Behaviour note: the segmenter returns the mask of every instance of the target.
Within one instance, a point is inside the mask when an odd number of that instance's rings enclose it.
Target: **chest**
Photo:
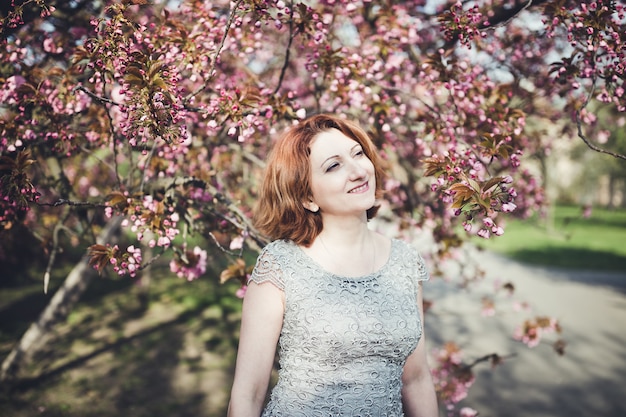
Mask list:
[[[288,349],[293,345],[297,345],[299,350],[311,353],[311,357],[322,360],[326,358],[350,360],[359,357],[376,355],[402,359],[413,350],[421,334],[421,325],[416,303],[416,293],[408,277],[381,274],[360,280],[351,280],[325,275],[307,277],[306,279],[288,282],[285,289],[286,306],[281,343],[282,349]]]

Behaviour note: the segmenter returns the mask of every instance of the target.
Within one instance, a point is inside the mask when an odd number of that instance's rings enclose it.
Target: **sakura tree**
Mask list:
[[[212,1],[13,0],[1,7],[0,37],[0,224],[4,237],[27,229],[50,255],[46,280],[61,244],[88,247],[90,266],[134,278],[161,253],[171,254],[171,271],[188,280],[200,278],[206,270],[207,251],[221,251],[236,260],[246,248],[259,249],[265,242],[248,220],[264,158],[275,136],[311,113],[330,112],[360,121],[370,132],[391,168],[382,215],[399,225],[399,233],[422,230],[434,236],[433,256],[445,258],[471,234],[486,238],[504,233],[504,217],[527,216],[545,203],[540,178],[529,168],[528,157],[548,151],[553,139],[542,126],[548,123],[563,124],[562,135],[580,139],[593,150],[626,160],[624,155],[601,146],[608,132],[597,128],[599,114],[612,114],[623,126],[626,107],[624,90],[626,26],[624,5],[619,1],[521,0],[495,1],[272,1],[256,0]],[[557,329],[559,324],[546,317],[529,321],[517,336],[530,344],[544,330]],[[134,242],[123,247],[93,238],[118,221]],[[222,276],[244,281],[251,266],[238,259]],[[189,236],[206,236],[213,247],[190,247]]]

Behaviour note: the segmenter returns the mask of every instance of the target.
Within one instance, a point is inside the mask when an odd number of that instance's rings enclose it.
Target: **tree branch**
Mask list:
[[[291,2],[290,7],[289,33],[288,43],[285,52],[285,59],[280,73],[278,82],[274,91],[273,90],[273,94],[276,94],[279,90],[281,86],[287,69],[289,64],[290,52],[290,48],[292,43],[295,36],[293,25],[293,2]]]
[[[61,230],[69,230],[63,224],[63,220],[55,226],[52,237],[53,246],[50,255],[46,269],[44,275],[44,294],[48,294],[48,289],[50,278],[50,273],[54,264],[59,248],[58,235]]]
[[[584,107],[580,109],[576,110],[576,120],[578,136],[591,150],[601,153],[606,154],[619,159],[626,160],[626,155],[610,151],[599,147],[594,144],[587,138],[583,132],[581,119],[580,114]]]
[[[66,199],[61,198],[56,201],[52,203],[47,203],[37,202],[36,204],[40,206],[45,206],[56,207],[65,205],[70,206],[82,207],[95,208],[103,208],[108,206],[104,203],[88,202],[84,202],[74,201]]]
[[[595,71],[592,81],[591,88],[584,101],[580,108],[576,109],[575,115],[576,117],[577,133],[579,138],[592,150],[597,152],[606,154],[614,157],[620,159],[626,160],[626,155],[615,153],[599,147],[592,143],[585,135],[583,131],[582,123],[581,118],[581,112],[586,108],[590,101],[595,91],[598,75]],[[595,64],[595,52],[594,54],[594,58],[592,62]]]
[[[484,30],[494,29],[503,26],[507,24],[523,11],[535,6],[538,6],[550,0],[525,0],[516,2],[511,8],[500,7],[496,9],[493,9],[493,14],[488,19],[488,24],[480,23],[482,24],[477,25],[477,29]],[[451,49],[458,41],[458,36],[454,36],[446,42],[445,41],[444,49]],[[448,9],[456,3],[452,1],[449,5]]]
[[[5,382],[16,376],[28,357],[32,357],[38,347],[37,343],[49,334],[54,325],[64,319],[86,289],[95,275],[93,269],[89,268],[88,256],[84,255],[67,276],[63,284],[56,292],[45,309],[40,315],[37,321],[33,322],[2,363],[0,370],[0,382]],[[97,243],[107,242],[116,234],[122,221],[122,217],[117,217],[109,221],[98,235]]]
[[[520,13],[528,9],[532,6],[537,6],[541,4],[546,2],[548,0],[524,0],[526,1],[517,2],[514,6],[509,9],[502,7],[496,10],[493,16],[488,19],[489,25],[480,25],[479,28],[482,29],[494,29],[506,25]]]
[[[463,372],[469,370],[475,366],[482,362],[491,361],[494,366],[500,363],[505,359],[508,359],[516,356],[515,353],[504,356],[502,356],[496,353],[492,353],[483,356],[476,359],[472,362],[463,366],[461,369]]]
[[[81,85],[77,85],[73,90],[74,95],[78,90],[83,92],[103,106],[106,112],[109,123],[109,128],[111,135],[113,139],[113,151],[115,168],[114,171],[119,186],[121,186],[121,179],[119,175],[117,164],[117,152],[115,144],[116,144],[116,134],[114,128],[113,129],[114,124],[113,119],[106,104],[110,104],[116,106],[121,106],[120,104],[108,98],[100,96],[89,90]],[[103,77],[103,81],[105,84],[106,89],[106,77]]]
[[[76,91],[81,91],[88,95],[88,96],[102,104],[109,104],[117,106],[120,106],[120,104],[108,98],[100,96],[89,90],[85,87],[81,85],[77,85],[72,91],[76,94]]]
[[[149,153],[148,154],[146,161],[144,165],[144,169],[147,169],[156,151],[157,145],[157,140],[155,139],[152,147]],[[144,189],[146,176],[143,171],[139,174],[141,175],[140,187],[139,189],[142,193]]]
[[[204,84],[184,98],[183,102],[186,103],[198,94],[208,87],[209,82],[213,76],[218,58],[223,48],[236,14],[236,12],[243,0],[237,0],[233,7],[228,19],[223,36],[211,62],[210,68],[208,72],[208,77]]]
[[[150,184],[152,190],[157,189],[161,189],[167,191],[178,186],[193,184],[204,189],[214,197],[217,202],[223,204],[227,212],[233,214],[232,218],[217,211],[213,211],[213,214],[225,220],[241,231],[245,231],[251,239],[255,242],[256,246],[252,248],[259,251],[261,247],[268,243],[266,239],[256,229],[250,220],[242,211],[237,204],[234,203],[214,186],[199,178],[188,176],[183,177],[165,178]]]

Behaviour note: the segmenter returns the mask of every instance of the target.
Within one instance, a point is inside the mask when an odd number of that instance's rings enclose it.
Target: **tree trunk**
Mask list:
[[[0,372],[0,381],[4,382],[15,377],[24,363],[35,353],[38,348],[37,342],[43,339],[53,328],[55,324],[67,317],[69,312],[82,295],[97,272],[88,265],[88,258],[86,254],[71,271],[63,284],[57,291],[36,322],[32,323],[20,340],[5,359],[2,364]],[[122,217],[116,217],[109,222],[101,232],[97,239],[100,244],[108,242],[118,230]]]

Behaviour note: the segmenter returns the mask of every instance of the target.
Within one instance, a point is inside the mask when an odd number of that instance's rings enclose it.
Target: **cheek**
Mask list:
[[[311,182],[310,183],[310,191],[314,200],[324,195],[324,190],[328,188],[328,185],[326,181],[323,181],[318,178],[312,178]]]
[[[317,181],[311,184],[311,191],[313,195],[314,200],[318,201],[322,201],[331,198],[337,192],[343,190],[344,185],[344,181],[339,181],[338,178],[326,178],[322,181]]]

